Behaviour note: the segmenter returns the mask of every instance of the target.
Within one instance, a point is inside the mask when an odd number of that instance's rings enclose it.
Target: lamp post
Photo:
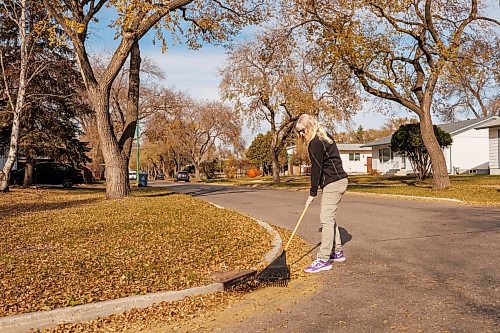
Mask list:
[[[137,120],[136,131],[136,183],[138,187],[140,183],[140,178],[139,174],[140,170],[140,156],[139,145],[140,145],[139,141],[140,133],[139,124],[139,120]]]

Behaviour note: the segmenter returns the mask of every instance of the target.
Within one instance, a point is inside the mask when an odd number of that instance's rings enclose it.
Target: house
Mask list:
[[[367,147],[362,147],[362,144],[352,144],[341,143],[337,144],[344,169],[348,174],[354,174],[367,173],[371,172],[372,160],[372,152],[371,148]]]
[[[487,128],[475,129],[489,122],[497,117],[486,118],[474,119],[437,125],[443,130],[450,134],[453,140],[452,146],[443,149],[449,175],[450,174],[462,174],[466,173],[485,174],[489,173],[489,136]],[[390,146],[392,135],[385,137],[364,145],[363,147],[371,147],[373,159],[372,162],[372,168],[383,174],[396,175],[405,175],[414,173],[410,162],[407,158],[393,153]]]
[[[338,143],[337,146],[338,147],[344,170],[349,174],[367,173],[371,171],[371,167],[372,149],[368,147],[362,147],[362,144],[352,144]],[[310,173],[310,168],[308,165],[294,166],[291,165],[291,159],[289,159],[289,165],[288,170],[292,170],[294,172],[289,172],[289,175],[295,175]],[[296,147],[293,145],[286,148],[289,157],[293,155]]]
[[[500,175],[500,117],[497,116],[487,122],[475,127],[476,130],[488,130],[489,144],[489,170],[491,175]]]

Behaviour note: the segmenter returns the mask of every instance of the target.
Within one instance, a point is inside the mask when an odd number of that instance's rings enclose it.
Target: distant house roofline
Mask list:
[[[487,122],[482,125],[474,127],[476,130],[490,128],[496,127],[500,127],[500,116],[495,116],[491,118],[493,119],[489,119],[488,122]]]
[[[470,129],[479,129],[483,127],[477,125],[479,124],[488,123],[495,120],[498,120],[499,116],[491,116],[493,117],[484,118],[470,119],[462,121],[442,124],[436,125],[452,136],[456,135]],[[385,137],[377,139],[362,146],[364,147],[373,147],[377,146],[390,145],[392,134]]]

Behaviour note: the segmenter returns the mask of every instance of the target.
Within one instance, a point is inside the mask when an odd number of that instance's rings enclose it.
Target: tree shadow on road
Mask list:
[[[225,187],[213,186],[210,188],[199,188],[191,190],[184,192],[184,194],[194,196],[194,197],[199,196],[215,195],[220,194],[244,193],[249,192],[255,192],[255,190],[230,187]]]

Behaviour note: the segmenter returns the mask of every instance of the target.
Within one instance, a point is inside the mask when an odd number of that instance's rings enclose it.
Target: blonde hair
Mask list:
[[[306,129],[305,136],[305,140],[308,145],[317,134],[319,139],[330,144],[334,142],[328,135],[324,127],[320,124],[316,118],[308,114],[302,114],[297,121],[295,126],[296,130],[301,129]]]

